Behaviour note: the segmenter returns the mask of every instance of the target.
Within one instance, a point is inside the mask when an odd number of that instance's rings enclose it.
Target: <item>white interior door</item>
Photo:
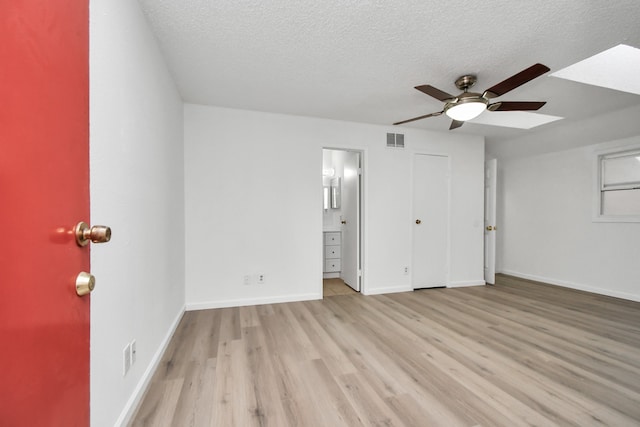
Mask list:
[[[414,289],[446,286],[448,271],[449,183],[449,159],[445,156],[415,154],[413,161],[413,237],[412,284]]]
[[[341,277],[344,282],[355,290],[360,291],[360,216],[360,153],[356,152],[345,152],[344,175],[342,193],[342,213],[341,217],[342,227],[342,264]]]
[[[497,175],[497,159],[492,159],[485,162],[485,219],[484,223],[485,227],[484,236],[484,279],[487,284],[495,284],[495,262],[496,240],[496,197]]]

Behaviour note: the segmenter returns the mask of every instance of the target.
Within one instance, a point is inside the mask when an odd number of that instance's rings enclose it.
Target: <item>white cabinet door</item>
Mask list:
[[[341,247],[336,245],[333,245],[329,246],[325,246],[325,259],[341,259]]]
[[[325,232],[324,235],[324,245],[340,245],[341,243],[341,233],[339,232]]]

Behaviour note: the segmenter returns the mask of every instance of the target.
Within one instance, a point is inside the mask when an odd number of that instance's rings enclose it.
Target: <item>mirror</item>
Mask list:
[[[330,206],[330,189],[328,186],[324,186],[326,187],[323,187],[323,208],[324,210],[328,210]]]
[[[330,188],[331,200],[331,208],[335,209],[339,209],[341,205],[341,178],[337,177],[332,179]]]

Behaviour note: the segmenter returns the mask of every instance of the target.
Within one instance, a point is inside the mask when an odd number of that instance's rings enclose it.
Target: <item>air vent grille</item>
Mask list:
[[[404,135],[404,134],[387,133],[387,139],[386,146],[389,148],[405,148]]]
[[[387,147],[395,147],[395,135],[397,134],[391,133],[387,133],[387,144],[386,142]]]

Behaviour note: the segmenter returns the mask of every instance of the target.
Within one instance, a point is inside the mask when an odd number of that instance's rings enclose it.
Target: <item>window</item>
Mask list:
[[[597,157],[597,206],[596,221],[625,222],[640,222],[640,147],[631,150],[601,153]]]

